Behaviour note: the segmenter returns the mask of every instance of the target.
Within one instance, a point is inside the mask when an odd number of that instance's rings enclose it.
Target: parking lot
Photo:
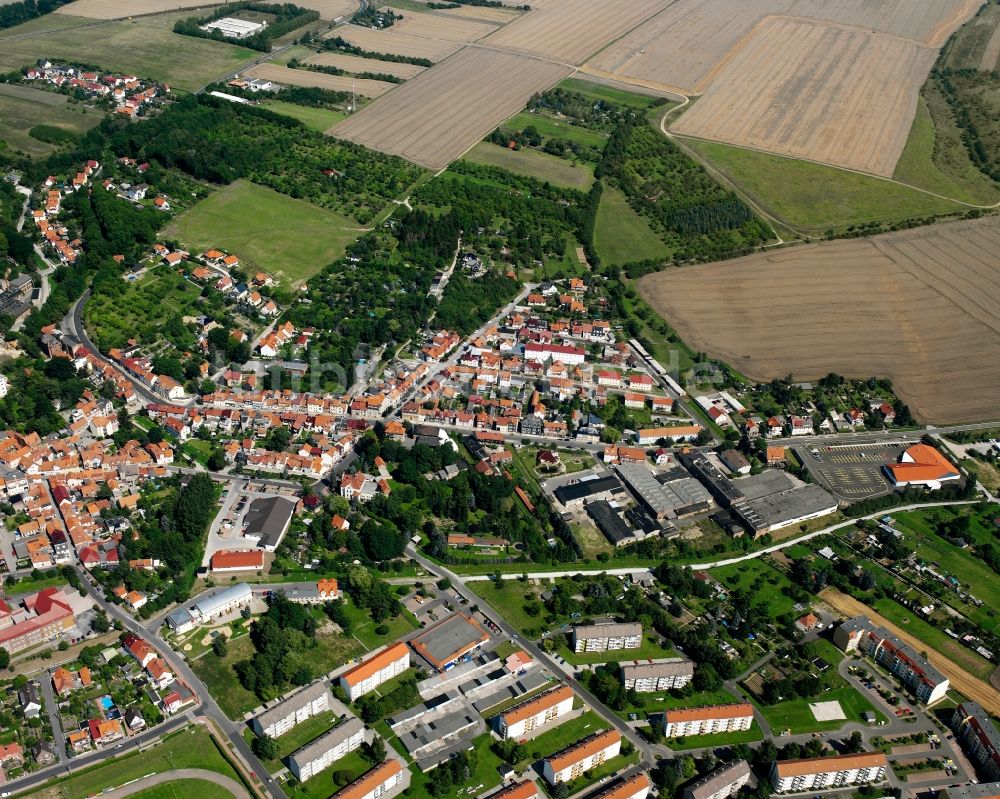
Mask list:
[[[856,501],[886,494],[892,489],[882,470],[885,465],[897,462],[901,452],[908,444],[895,442],[887,444],[872,444],[802,447],[795,448],[795,454],[804,464],[817,482],[841,500]]]

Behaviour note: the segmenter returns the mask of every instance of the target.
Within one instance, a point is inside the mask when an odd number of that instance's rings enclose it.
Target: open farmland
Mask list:
[[[403,35],[439,40],[461,42],[470,42],[475,41],[495,31],[498,26],[486,23],[447,17],[431,13],[403,12],[403,19],[396,22],[391,31]]]
[[[522,13],[519,9],[508,6],[497,7],[477,6],[467,6],[463,5],[456,8],[434,10],[436,14],[443,16],[472,19],[491,23],[504,24],[514,19]],[[415,0],[422,3],[426,5],[425,0]]]
[[[880,375],[892,377],[896,390],[920,420],[935,423],[974,421],[994,417],[1000,382],[1000,275],[995,268],[995,253],[1000,250],[1000,220],[992,217],[877,236],[797,247],[704,266],[668,270],[645,277],[638,284],[644,298],[694,348],[723,359],[753,379],[768,380],[792,373],[799,379],[815,379],[831,371],[859,378]]]
[[[354,45],[368,51],[392,54],[438,61],[459,50],[463,46],[461,42],[447,41],[409,36],[395,32],[395,26],[388,30],[376,30],[353,25],[336,28],[328,37],[340,37]]]
[[[223,75],[238,69],[260,54],[242,47],[222,42],[185,36],[172,32],[173,24],[186,13],[174,13],[96,24],[91,19],[65,15],[47,15],[0,32],[0,71],[20,69],[42,58],[98,65],[104,69],[127,72],[168,83],[172,88],[192,91]],[[53,21],[60,23],[58,28],[53,28]],[[89,25],[84,32],[78,29]]]
[[[771,17],[764,21],[718,72],[703,97],[671,127],[676,133],[799,157],[890,177],[905,144],[916,108],[919,90],[935,59],[934,49],[892,36],[862,30],[781,17]]]
[[[358,94],[371,98],[375,98],[396,87],[397,84],[375,80],[355,78],[348,76],[339,76],[302,69],[294,69],[270,63],[263,63],[248,69],[243,75],[255,78],[259,78],[287,85],[314,87],[342,92],[356,90]]]
[[[203,249],[218,247],[237,254],[248,268],[257,268],[275,275],[286,286],[298,285],[341,256],[348,245],[361,235],[362,230],[355,221],[304,201],[295,199],[258,185],[240,180],[222,188],[173,219],[162,234],[193,247]],[[303,230],[311,234],[304,237]]]
[[[865,0],[758,0],[750,4],[743,0],[679,0],[599,53],[588,65],[591,70],[694,93],[704,92],[729,54],[769,15],[787,15],[808,20],[824,21],[892,34],[934,47],[940,47],[950,34],[980,6],[979,0],[953,0],[941,3],[929,3],[922,0],[892,0],[875,4]],[[752,77],[764,77],[766,71]]]
[[[360,6],[359,0],[302,0],[296,3],[302,7],[319,12],[321,19],[326,20],[333,20],[354,13]]]
[[[321,52],[306,59],[307,64],[326,66],[330,66],[353,73],[361,73],[366,72],[392,75],[405,80],[414,77],[422,72],[425,68],[418,65],[377,60],[350,55],[331,52]]]
[[[16,84],[0,84],[0,141],[10,148],[32,156],[47,154],[58,148],[30,135],[31,129],[39,125],[53,126],[62,130],[81,135],[99,123],[104,115],[101,111],[70,105],[67,96]]]
[[[486,141],[480,142],[467,153],[465,159],[476,163],[497,166],[513,172],[557,185],[587,191],[594,183],[593,166],[584,162],[576,165],[565,159],[537,150],[527,148],[515,151]]]
[[[485,42],[490,45],[515,51],[535,54],[573,64],[580,64],[599,49],[628,31],[668,5],[670,0],[633,0],[611,3],[606,0],[544,0],[531,3],[531,11],[488,37]]]
[[[532,94],[544,90],[570,74],[569,68],[523,56],[480,48],[468,48],[403,85],[389,97],[371,104],[329,131],[333,135],[351,140],[371,148],[398,155],[433,169],[442,169],[506,119],[523,107]],[[491,76],[489,91],[483,91],[483,76]]]
[[[183,9],[205,8],[216,4],[214,3],[198,3],[194,0],[131,0],[127,3],[123,3],[119,0],[77,0],[55,9],[55,13],[105,20],[116,19]]]

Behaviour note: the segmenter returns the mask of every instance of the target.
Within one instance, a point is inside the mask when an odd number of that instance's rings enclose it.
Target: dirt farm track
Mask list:
[[[896,635],[919,652],[927,651],[929,661],[945,675],[954,689],[965,697],[979,703],[990,713],[994,715],[1000,714],[1000,692],[981,679],[976,677],[957,665],[950,659],[935,651],[924,643],[862,603],[852,597],[832,588],[826,588],[819,595],[821,599],[839,612],[849,617],[865,615],[875,623]]]
[[[921,422],[944,424],[996,419],[1000,392],[1000,271],[996,267],[996,253],[1000,251],[1000,218],[988,217],[859,239],[791,247],[713,264],[669,269],[643,277],[637,285],[641,294],[690,346],[724,360],[751,379],[768,380],[791,374],[806,381],[833,372],[859,378],[891,376],[897,391]]]

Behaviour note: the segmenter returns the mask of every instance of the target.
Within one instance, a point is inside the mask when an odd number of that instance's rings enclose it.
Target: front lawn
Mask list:
[[[795,734],[830,731],[839,729],[850,722],[863,723],[862,713],[869,711],[874,712],[878,720],[884,720],[885,716],[876,710],[872,703],[851,687],[847,686],[830,690],[815,697],[807,699],[800,698],[770,705],[757,702],[758,707],[766,718],[774,733],[778,734],[786,729]],[[846,717],[845,719],[822,722],[816,721],[809,704],[838,700]]]
[[[254,647],[249,635],[229,641],[227,655],[221,658],[210,652],[191,662],[191,667],[206,686],[221,708],[230,718],[240,720],[245,713],[261,704],[261,700],[253,693],[242,686],[234,669],[236,663],[250,658],[254,653]]]

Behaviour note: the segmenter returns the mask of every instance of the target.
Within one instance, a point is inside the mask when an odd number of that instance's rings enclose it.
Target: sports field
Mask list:
[[[99,65],[104,69],[128,72],[168,83],[172,88],[191,91],[228,72],[238,69],[260,54],[239,46],[177,34],[172,29],[175,21],[186,14],[173,13],[97,24],[91,19],[60,14],[43,16],[19,26],[0,31],[0,71],[17,70],[42,58]]]
[[[67,96],[15,84],[0,84],[0,142],[5,143],[7,151],[19,151],[30,156],[44,155],[53,151],[57,145],[47,143],[30,135],[31,129],[39,125],[51,126],[75,134],[82,134],[99,123],[104,116],[102,112],[79,105],[70,105]]]
[[[344,254],[346,246],[361,235],[361,228],[354,220],[246,181],[238,181],[219,190],[174,219],[163,231],[164,237],[177,239],[195,248],[217,247],[238,255],[248,268],[257,268],[274,275],[286,286],[297,286]]]
[[[791,373],[804,381],[832,372],[862,379],[875,375],[892,377],[897,392],[920,421],[941,424],[978,421],[996,416],[996,392],[1000,384],[1000,275],[995,268],[995,252],[1000,251],[1000,223],[994,216],[876,236],[789,248],[709,265],[664,271],[644,277],[638,284],[643,297],[666,319],[689,345],[723,359],[753,379],[768,380]]]
[[[584,162],[574,164],[565,159],[536,150],[526,148],[514,151],[489,142],[480,142],[465,156],[466,160],[478,163],[499,166],[519,174],[550,182],[556,185],[583,190],[588,190],[594,181],[593,166]]]

